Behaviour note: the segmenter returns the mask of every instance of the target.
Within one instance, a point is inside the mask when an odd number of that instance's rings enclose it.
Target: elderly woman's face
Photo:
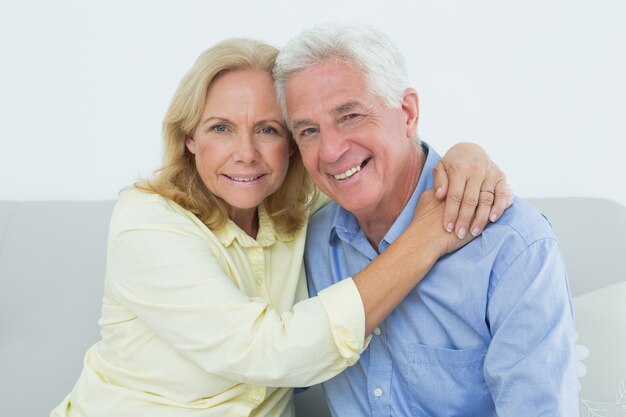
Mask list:
[[[202,116],[192,136],[186,139],[186,146],[195,156],[196,165],[201,178],[209,191],[220,197],[230,205],[230,218],[236,217],[241,210],[251,212],[268,196],[277,190],[282,183],[287,172],[289,160],[295,149],[289,138],[275,94],[271,74],[261,70],[237,70],[219,75],[213,82],[208,91]]]

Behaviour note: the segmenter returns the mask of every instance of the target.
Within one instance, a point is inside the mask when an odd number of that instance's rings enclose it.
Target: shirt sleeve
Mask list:
[[[531,244],[499,275],[494,276],[487,314],[493,337],[485,359],[484,374],[495,403],[498,416],[537,416],[541,415],[562,416],[578,416],[578,403],[575,370],[573,310],[563,261],[555,239],[542,239]]]
[[[206,371],[238,382],[269,386],[308,386],[330,378],[357,361],[364,346],[364,310],[358,291],[351,279],[325,290],[316,297],[299,302],[289,311],[276,311],[264,298],[248,296],[234,284],[216,255],[216,244],[199,235],[197,224],[178,218],[116,228],[115,234],[110,238],[107,265],[107,289],[130,311],[168,345]]]

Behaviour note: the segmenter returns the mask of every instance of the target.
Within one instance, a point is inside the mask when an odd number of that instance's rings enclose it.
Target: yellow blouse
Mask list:
[[[306,227],[291,235],[279,234],[263,207],[259,207],[259,233],[254,240],[231,222],[218,231],[211,231],[191,213],[161,196],[128,189],[123,193],[113,212],[109,233],[105,289],[100,325],[102,340],[90,348],[85,355],[83,371],[71,393],[50,416],[112,417],[219,416],[293,416],[292,387],[311,385],[330,378],[357,361],[364,346],[364,315],[362,302],[353,281],[349,278],[308,300],[302,261]]]

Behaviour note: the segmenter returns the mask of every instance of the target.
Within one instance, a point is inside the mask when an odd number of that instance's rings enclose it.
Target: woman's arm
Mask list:
[[[270,249],[256,248],[250,252],[242,245],[227,251],[224,245],[238,244],[222,235],[214,234],[189,212],[158,196],[132,191],[120,198],[111,221],[106,274],[106,293],[108,299],[127,311],[124,321],[139,321],[138,328],[155,334],[136,335],[140,341],[157,340],[203,370],[219,379],[264,386],[306,386],[327,380],[357,361],[365,345],[363,306],[357,289],[352,280],[348,279],[324,291],[317,296],[291,305],[301,293],[297,293],[298,282],[303,283],[302,253],[304,245],[303,233],[292,243],[276,242]],[[259,267],[267,273],[262,287],[253,273],[264,260],[273,259],[270,265]],[[116,318],[103,316],[103,322],[115,325]],[[136,353],[131,351],[119,353],[128,360]],[[244,260],[249,253],[257,257]],[[276,246],[283,247],[282,252],[276,252]],[[286,264],[286,268],[278,267],[276,263]],[[135,348],[137,343],[124,343]],[[262,289],[266,284],[269,294]]]
[[[175,215],[165,210],[148,214],[153,209],[144,206],[134,208],[146,221],[127,223],[110,240],[107,264],[106,292],[165,344],[206,372],[236,382],[265,386],[305,386],[327,380],[355,362],[364,346],[363,312],[358,293],[350,281],[319,296],[298,303],[290,310],[280,310],[272,306],[271,300],[254,294],[257,283],[245,266],[236,270],[219,253],[224,250],[217,239],[185,215]],[[346,347],[341,349],[336,345],[324,303],[331,304],[339,311],[339,306],[334,299],[342,299],[341,308],[349,309],[349,315],[342,314],[341,320],[350,330],[344,338]],[[272,276],[267,279],[274,285],[281,285],[281,280],[298,280],[297,274],[289,276]],[[243,284],[237,282],[236,276],[243,276]]]

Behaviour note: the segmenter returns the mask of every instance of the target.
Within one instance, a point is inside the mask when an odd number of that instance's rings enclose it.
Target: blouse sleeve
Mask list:
[[[362,302],[353,280],[348,279],[322,292],[316,297],[297,303],[292,310],[281,312],[274,309],[263,298],[247,296],[233,283],[216,256],[216,241],[210,241],[203,230],[188,217],[162,207],[134,207],[119,208],[123,215],[115,213],[111,226],[107,267],[107,288],[120,302],[167,344],[206,371],[239,382],[269,386],[308,386],[330,378],[357,361],[364,346],[364,315]]]

